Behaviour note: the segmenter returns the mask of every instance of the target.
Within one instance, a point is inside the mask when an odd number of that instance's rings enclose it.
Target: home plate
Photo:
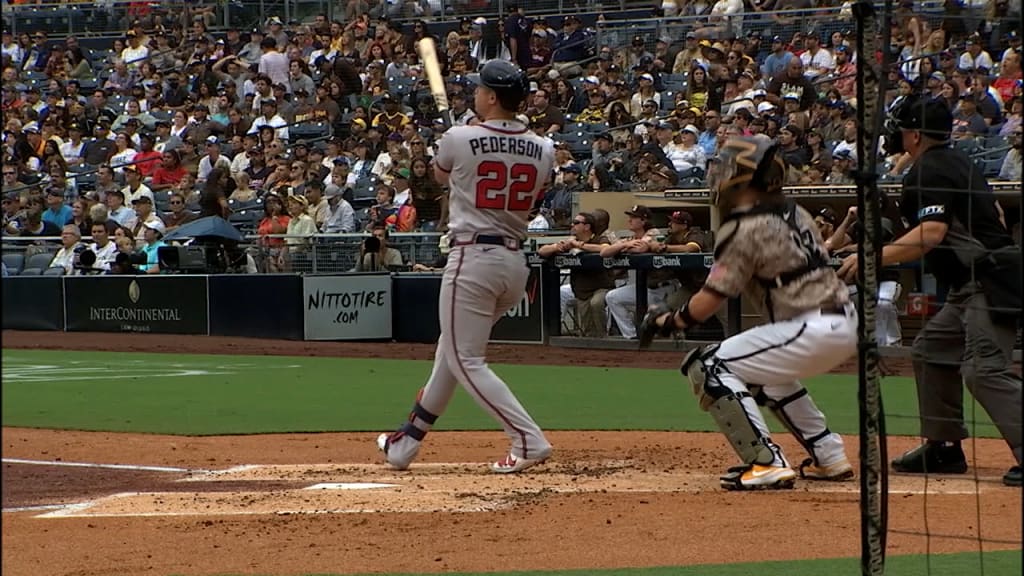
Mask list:
[[[352,483],[342,482],[340,483],[319,483],[303,488],[306,490],[363,490],[385,488],[390,488],[399,486],[395,484],[377,483]]]

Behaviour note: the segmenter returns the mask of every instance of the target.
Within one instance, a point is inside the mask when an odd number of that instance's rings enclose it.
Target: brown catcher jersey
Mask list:
[[[528,215],[547,184],[553,168],[554,156],[553,143],[527,130],[523,124],[510,120],[490,120],[481,124],[455,127],[446,132],[439,142],[435,165],[450,173],[449,228],[454,234],[470,233],[500,235],[520,239],[525,237]]]
[[[727,297],[737,297],[741,292],[757,305],[760,313],[773,321],[787,320],[808,311],[847,303],[849,299],[847,288],[827,263],[780,285],[776,280],[801,269],[816,260],[828,263],[828,257],[823,241],[811,215],[791,201],[787,201],[777,212],[761,212],[729,219],[721,226],[714,263],[704,286]],[[773,286],[766,289],[766,283]]]

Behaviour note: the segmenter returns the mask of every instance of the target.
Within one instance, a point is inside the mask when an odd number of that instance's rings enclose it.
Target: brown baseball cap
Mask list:
[[[631,210],[624,211],[627,216],[637,217],[645,220],[651,220],[652,214],[649,208],[643,205],[634,205]]]

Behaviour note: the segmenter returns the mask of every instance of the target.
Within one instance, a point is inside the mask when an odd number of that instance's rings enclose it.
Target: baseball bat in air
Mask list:
[[[427,76],[430,91],[446,128],[451,127],[451,115],[444,82],[441,71],[434,41],[430,38],[425,38],[417,41],[417,50]]]

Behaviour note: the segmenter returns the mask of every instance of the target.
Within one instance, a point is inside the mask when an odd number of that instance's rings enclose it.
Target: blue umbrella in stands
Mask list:
[[[179,240],[187,238],[217,238],[239,242],[243,242],[243,236],[235,227],[226,220],[218,216],[207,216],[188,223],[177,228],[165,236],[163,240]]]

